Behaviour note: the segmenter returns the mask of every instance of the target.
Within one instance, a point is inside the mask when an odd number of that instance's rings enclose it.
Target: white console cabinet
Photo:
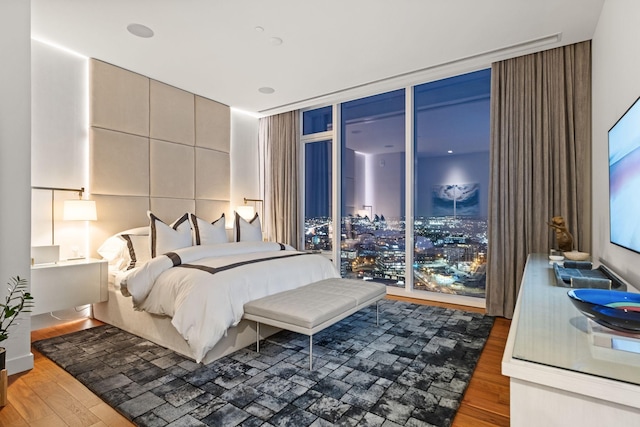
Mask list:
[[[532,254],[528,258],[502,362],[502,373],[510,378],[510,421],[512,427],[544,426],[549,427],[579,426],[584,427],[619,426],[640,426],[640,354],[595,346],[590,335],[590,321],[575,308],[567,295],[568,288],[557,287],[553,269],[545,254]]]
[[[36,315],[104,301],[108,300],[108,265],[106,260],[88,259],[78,259],[80,260],[61,261],[55,264],[34,265],[31,269],[31,293],[34,299],[34,306],[30,315]]]

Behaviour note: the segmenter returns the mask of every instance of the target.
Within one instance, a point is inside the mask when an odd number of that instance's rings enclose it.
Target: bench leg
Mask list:
[[[256,352],[259,353],[259,349],[260,331],[260,323],[258,322],[256,322],[256,329],[257,333],[256,342]]]
[[[311,372],[312,368],[312,351],[313,343],[312,341],[313,337],[311,334],[309,337],[309,369]]]

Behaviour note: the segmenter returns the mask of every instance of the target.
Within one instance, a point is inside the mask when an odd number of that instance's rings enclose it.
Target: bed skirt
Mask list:
[[[125,297],[118,291],[110,287],[108,301],[93,305],[93,317],[103,322],[117,327],[179,353],[195,361],[192,351],[186,341],[171,324],[171,318],[134,310],[131,298]],[[235,327],[229,328],[226,335],[206,354],[202,362],[206,364],[249,345],[255,345],[256,339],[256,325],[254,321],[243,320]],[[260,339],[265,338],[281,330],[264,324],[260,329]]]

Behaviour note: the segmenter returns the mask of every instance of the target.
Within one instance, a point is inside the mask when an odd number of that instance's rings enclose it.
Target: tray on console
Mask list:
[[[563,268],[554,262],[553,266],[556,279],[556,286],[560,287],[581,288],[609,289],[620,291],[627,291],[627,286],[608,269],[603,264],[593,270],[591,262],[577,262],[565,261]]]

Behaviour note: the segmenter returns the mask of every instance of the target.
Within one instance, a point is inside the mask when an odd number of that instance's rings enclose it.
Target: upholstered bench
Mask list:
[[[369,305],[385,297],[386,293],[385,285],[368,281],[333,278],[316,282],[291,290],[278,293],[249,302],[244,305],[244,318],[257,322],[257,342],[256,349],[259,353],[260,324],[262,323],[299,333],[309,335],[309,366],[312,370],[312,355],[313,335]],[[376,322],[378,321],[376,305]]]

